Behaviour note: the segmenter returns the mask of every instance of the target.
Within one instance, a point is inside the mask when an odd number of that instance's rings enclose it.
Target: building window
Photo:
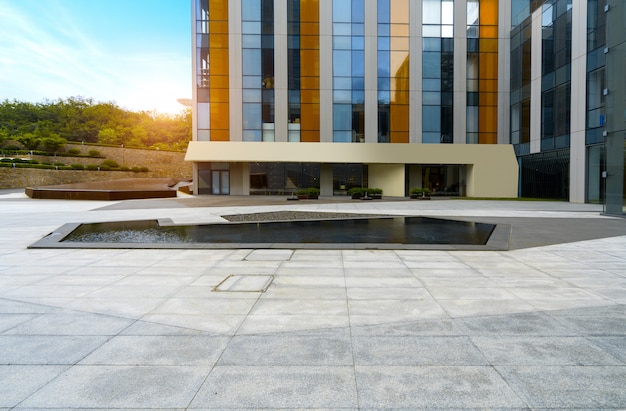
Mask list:
[[[422,4],[423,19],[422,24],[423,43],[422,62],[422,143],[453,143],[453,105],[454,45],[453,32],[454,2],[450,0],[424,0]]]
[[[365,142],[365,121],[364,102],[365,94],[364,73],[365,69],[364,36],[364,0],[333,0],[333,142]]]

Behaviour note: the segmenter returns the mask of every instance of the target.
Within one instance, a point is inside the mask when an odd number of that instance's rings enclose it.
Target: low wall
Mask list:
[[[77,183],[78,182],[103,181],[130,178],[155,178],[166,177],[181,180],[192,180],[192,164],[184,161],[185,153],[153,150],[146,150],[74,144],[65,144],[65,151],[74,148],[79,149],[82,153],[87,154],[89,150],[98,150],[104,158],[53,156],[32,156],[32,158],[40,162],[60,162],[66,165],[77,164],[89,165],[102,163],[105,159],[114,160],[121,166],[134,167],[147,167],[150,171],[142,173],[115,171],[57,170],[49,170],[22,168],[0,168],[0,189],[8,189]]]

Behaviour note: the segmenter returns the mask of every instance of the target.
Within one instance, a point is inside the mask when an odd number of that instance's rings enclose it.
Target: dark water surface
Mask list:
[[[161,226],[155,221],[137,221],[82,224],[65,238],[62,242],[131,243],[257,243],[261,244],[282,243],[325,244],[359,243],[416,244],[452,244],[485,245],[494,229],[494,224],[479,223],[421,217],[384,217],[382,218],[365,218],[242,223],[166,226]]]

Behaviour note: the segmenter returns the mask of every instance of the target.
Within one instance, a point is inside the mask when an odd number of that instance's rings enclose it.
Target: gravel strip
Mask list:
[[[252,222],[275,221],[308,220],[339,219],[356,218],[386,217],[385,215],[375,214],[342,213],[324,212],[285,211],[278,211],[276,212],[254,213],[247,214],[225,215],[221,217],[231,222]]]

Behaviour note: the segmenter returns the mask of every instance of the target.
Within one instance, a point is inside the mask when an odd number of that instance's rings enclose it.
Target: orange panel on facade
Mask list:
[[[497,144],[497,134],[495,133],[483,133],[479,134],[479,144]]]
[[[479,21],[481,26],[484,25],[490,25],[497,26],[498,22],[498,0],[480,0],[479,8],[480,12]]]
[[[480,53],[479,60],[479,79],[497,79],[498,75],[498,53]]]
[[[319,0],[300,0],[300,22],[315,22],[319,21]]]
[[[306,35],[301,35],[300,38],[300,48],[304,50],[313,49],[319,49],[319,38],[318,36]]]
[[[481,25],[479,29],[479,34],[480,38],[494,38],[494,39],[498,37],[498,27],[496,26],[485,26]]]
[[[409,0],[392,0],[390,3],[390,23],[409,23]]]
[[[218,75],[211,75],[210,78],[210,87],[214,89],[218,88],[221,89],[228,89],[229,87],[229,78],[228,76]]]
[[[212,87],[210,90],[210,102],[213,103],[213,102],[220,103],[228,103],[229,101],[229,89],[219,88]]]
[[[229,42],[228,35],[226,34],[218,34],[212,33],[210,36],[209,46],[213,49],[217,48],[228,49]]]
[[[390,134],[390,142],[393,143],[409,143],[409,132],[407,131],[391,131]]]
[[[229,129],[229,103],[211,103],[210,108],[211,111],[210,116],[210,125],[211,129]]]
[[[390,104],[390,131],[409,131],[409,105],[401,104]]]
[[[224,21],[210,21],[209,24],[209,33],[214,34],[214,33],[223,34],[228,34],[228,22]]]
[[[210,75],[229,75],[229,56],[228,49],[223,49],[210,49],[209,65]]]
[[[319,76],[319,50],[300,50],[301,72],[301,77],[315,77]]]
[[[310,90],[319,90],[319,77],[303,77],[305,76],[301,77],[301,90],[309,89]]]
[[[318,36],[319,34],[319,24],[317,23],[307,23],[301,22],[300,25],[300,35],[309,35]]]
[[[480,93],[479,94],[479,105],[482,106],[496,106],[498,102],[498,94],[496,93],[490,93],[482,92]]]
[[[214,129],[210,131],[210,140],[213,141],[229,141],[229,130],[226,130]]]
[[[222,0],[209,0],[209,16],[210,20],[217,20],[228,21],[228,1]]]
[[[479,106],[479,133],[497,133],[497,106]]]
[[[301,104],[301,131],[308,130],[320,130],[320,108],[319,104]]]
[[[300,135],[300,141],[303,142],[319,142],[320,140],[319,135],[319,131],[309,131],[301,130]]]
[[[483,38],[479,39],[479,49],[481,53],[485,52],[492,53],[497,53],[498,51],[498,39],[486,38]]]
[[[303,104],[314,103],[318,103],[318,105],[320,101],[319,90],[312,89],[314,90],[301,89],[301,103]]]

